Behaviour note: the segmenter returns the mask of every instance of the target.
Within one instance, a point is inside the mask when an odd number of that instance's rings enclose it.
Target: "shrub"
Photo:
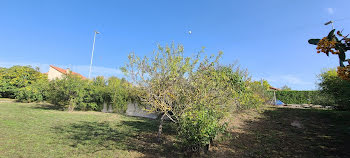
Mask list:
[[[108,93],[109,97],[109,103],[112,105],[116,112],[124,113],[127,109],[127,104],[130,100],[131,102],[129,91],[131,89],[131,85],[124,79],[120,79],[116,77],[110,77],[107,82],[108,83],[107,88]]]
[[[239,99],[240,105],[240,109],[245,109],[256,108],[262,105],[267,104],[272,100],[272,94],[270,93],[269,92],[267,88],[269,86],[265,85],[269,83],[265,82],[264,83],[264,87],[263,85],[262,87],[260,82],[250,82],[249,80],[247,81],[246,82],[246,90],[240,95]]]
[[[337,74],[336,70],[335,69],[331,69],[321,73],[319,76],[320,81],[319,85],[321,93],[325,94],[326,95],[331,98],[334,98],[334,100],[336,108],[350,110],[350,81],[341,79]]]
[[[72,111],[76,108],[83,110],[84,110],[88,109],[87,105],[90,105],[83,101],[88,98],[86,98],[89,86],[88,84],[88,80],[84,80],[79,77],[80,76],[72,75],[67,75],[62,79],[58,79],[50,81],[48,92],[48,99],[51,103],[61,107],[66,108],[70,111]],[[88,100],[92,100],[89,97]]]
[[[185,151],[190,154],[193,153],[199,153],[204,150],[206,152],[209,148],[209,144],[212,144],[213,139],[220,133],[222,133],[225,131],[227,124],[221,124],[218,118],[222,117],[217,113],[213,110],[207,109],[195,109],[197,110],[192,110],[184,113],[181,117],[178,127],[178,138],[181,143],[181,147],[185,147]]]
[[[68,75],[63,78],[50,81],[49,86],[47,90],[48,96],[48,101],[51,103],[61,107],[66,108],[71,111],[75,109],[82,110],[91,110],[100,111],[103,107],[103,103],[110,104],[114,107],[116,112],[126,112],[126,104],[128,100],[128,93],[127,88],[129,84],[125,80],[121,80],[115,77],[109,78],[107,82],[102,76],[97,77],[92,80],[83,80],[78,76],[72,75]]]
[[[32,67],[28,66],[14,66],[8,69],[4,68],[0,68],[0,96],[3,97],[15,98],[15,94],[19,91],[19,89],[27,86],[34,83],[38,80],[42,79],[47,78],[47,76],[39,72],[39,69],[33,69]]]
[[[46,100],[48,95],[47,94],[48,85],[48,80],[46,79],[40,79],[42,80],[37,80],[36,82],[29,85],[25,87],[20,88],[15,94],[15,98],[20,101],[23,102],[41,102]]]
[[[313,98],[315,98],[315,96],[319,95],[319,92],[317,91],[276,91],[276,98],[287,104],[309,104],[313,103]]]

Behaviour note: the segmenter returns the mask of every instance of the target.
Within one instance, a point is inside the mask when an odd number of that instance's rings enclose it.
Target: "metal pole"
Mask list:
[[[323,25],[327,25],[331,24],[332,25],[332,29],[334,29],[334,23],[333,25],[334,21],[330,21],[326,23]]]
[[[96,34],[99,32],[95,31],[94,36],[93,45],[91,58],[90,67],[89,74],[88,78],[90,79],[92,66],[93,57],[95,44]]]
[[[274,90],[274,104],[275,106],[277,101],[276,96],[276,92],[275,94],[276,90]]]

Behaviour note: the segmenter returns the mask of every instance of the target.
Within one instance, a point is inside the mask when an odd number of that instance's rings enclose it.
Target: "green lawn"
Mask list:
[[[153,120],[123,116],[118,114],[108,114],[97,112],[68,112],[58,110],[51,106],[39,104],[15,103],[0,100],[0,157],[182,157],[181,151],[174,147],[174,131],[169,130],[169,126],[165,126],[165,141],[159,145],[156,140],[156,134],[158,122]],[[214,146],[206,157],[350,157],[348,150],[350,146],[350,112],[323,110],[278,108],[270,107],[258,111],[252,110],[233,115],[229,120],[231,129],[227,138],[220,141],[216,141]],[[295,121],[299,122],[302,127],[298,128],[290,125]]]
[[[68,112],[56,110],[49,106],[45,106],[36,104],[18,103],[0,103],[0,157],[152,157],[165,156],[167,151],[172,150],[165,140],[164,145],[157,145],[155,132],[157,129],[157,122],[152,120],[125,116],[116,114],[108,114],[97,112]],[[173,138],[167,134],[166,140]],[[166,128],[164,132],[169,133]]]

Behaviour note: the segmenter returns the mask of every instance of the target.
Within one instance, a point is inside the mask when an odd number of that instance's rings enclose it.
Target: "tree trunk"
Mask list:
[[[158,142],[161,142],[162,129],[165,116],[166,116],[165,113],[164,113],[160,119],[160,123],[158,131],[158,135],[157,136]]]
[[[103,104],[103,107],[102,112],[106,113],[107,111],[107,105],[105,101]]]
[[[112,105],[110,104],[108,108],[108,113],[112,113],[113,111]]]

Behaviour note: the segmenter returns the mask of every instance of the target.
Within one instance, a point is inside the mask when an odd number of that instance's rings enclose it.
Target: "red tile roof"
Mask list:
[[[64,74],[67,74],[67,69],[63,69],[52,65],[49,66],[60,72]],[[71,74],[80,76],[82,79],[86,79],[87,78],[82,75],[78,73],[71,71]]]
[[[280,91],[280,89],[278,88],[273,87],[269,87],[270,89]]]

